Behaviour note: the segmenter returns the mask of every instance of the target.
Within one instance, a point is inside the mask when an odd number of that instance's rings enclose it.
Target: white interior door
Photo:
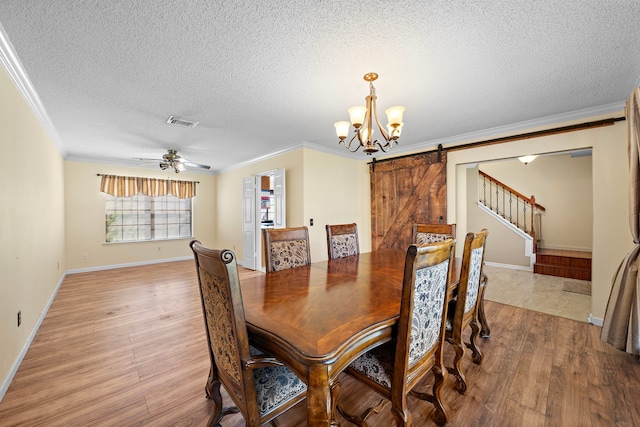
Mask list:
[[[286,228],[286,202],[285,173],[285,169],[277,169],[273,175],[275,215],[274,216],[274,228]]]
[[[262,262],[262,246],[261,195],[262,188],[261,183],[262,176],[273,176],[273,207],[274,211],[273,228],[286,228],[286,202],[285,169],[278,169],[273,171],[250,177],[243,178],[243,261],[242,265],[246,268],[257,270],[264,270],[264,266]]]
[[[243,178],[243,258],[242,265],[246,268],[255,270],[257,267],[256,234],[259,234],[260,220],[256,221],[257,215],[256,208],[259,198],[256,197],[257,188],[256,181],[257,176]]]

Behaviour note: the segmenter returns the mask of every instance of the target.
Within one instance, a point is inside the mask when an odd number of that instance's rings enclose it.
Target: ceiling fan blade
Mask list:
[[[133,160],[142,161],[156,162],[157,161],[161,162],[165,160],[162,159],[152,158],[133,158]]]
[[[189,161],[182,161],[182,163],[186,166],[199,168],[206,169],[210,169],[210,166],[201,164],[194,163]]]

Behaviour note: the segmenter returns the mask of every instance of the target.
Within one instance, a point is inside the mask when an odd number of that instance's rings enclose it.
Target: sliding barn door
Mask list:
[[[413,156],[377,162],[370,165],[372,223],[372,249],[393,248],[405,250],[411,243],[412,225],[416,223],[446,223],[446,152],[441,152],[439,162],[437,151]]]

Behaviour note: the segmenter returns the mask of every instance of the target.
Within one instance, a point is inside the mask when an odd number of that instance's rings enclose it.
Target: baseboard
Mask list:
[[[184,257],[179,257],[163,259],[137,262],[129,263],[100,266],[77,269],[67,270],[66,274],[75,274],[79,273],[90,272],[113,269],[156,264],[170,262],[181,261],[193,259],[193,256],[182,256]]]
[[[590,324],[591,324],[602,327],[603,325],[603,319],[598,318],[594,317],[590,312],[588,320]]]
[[[533,271],[533,266],[528,267],[528,266],[513,265],[507,264],[498,263],[485,261],[485,265],[495,266],[496,267],[512,269],[528,271]]]
[[[546,246],[548,245],[542,245],[538,246],[539,251],[540,250],[548,249],[553,250],[571,251],[586,252],[592,252],[592,248],[588,248],[575,246],[570,246],[552,245]]]
[[[67,273],[64,273],[60,279],[45,307],[35,324],[33,329],[22,349],[11,368],[0,389],[0,402],[2,401],[13,379],[19,368],[21,363],[25,356],[34,338],[59,290],[65,278]]]

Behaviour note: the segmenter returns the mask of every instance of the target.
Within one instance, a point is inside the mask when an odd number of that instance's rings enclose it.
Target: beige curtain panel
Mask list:
[[[630,178],[630,229],[635,246],[624,258],[614,277],[600,338],[617,348],[633,355],[640,356],[640,285],[638,272],[640,264],[640,103],[640,87],[634,89],[627,102],[625,112],[627,122],[628,138],[628,151]]]
[[[101,175],[100,191],[118,197],[130,197],[139,194],[156,197],[159,196],[172,195],[178,198],[192,198],[196,196],[196,182],[192,181],[185,181],[167,180],[151,178],[132,177],[109,175]]]

